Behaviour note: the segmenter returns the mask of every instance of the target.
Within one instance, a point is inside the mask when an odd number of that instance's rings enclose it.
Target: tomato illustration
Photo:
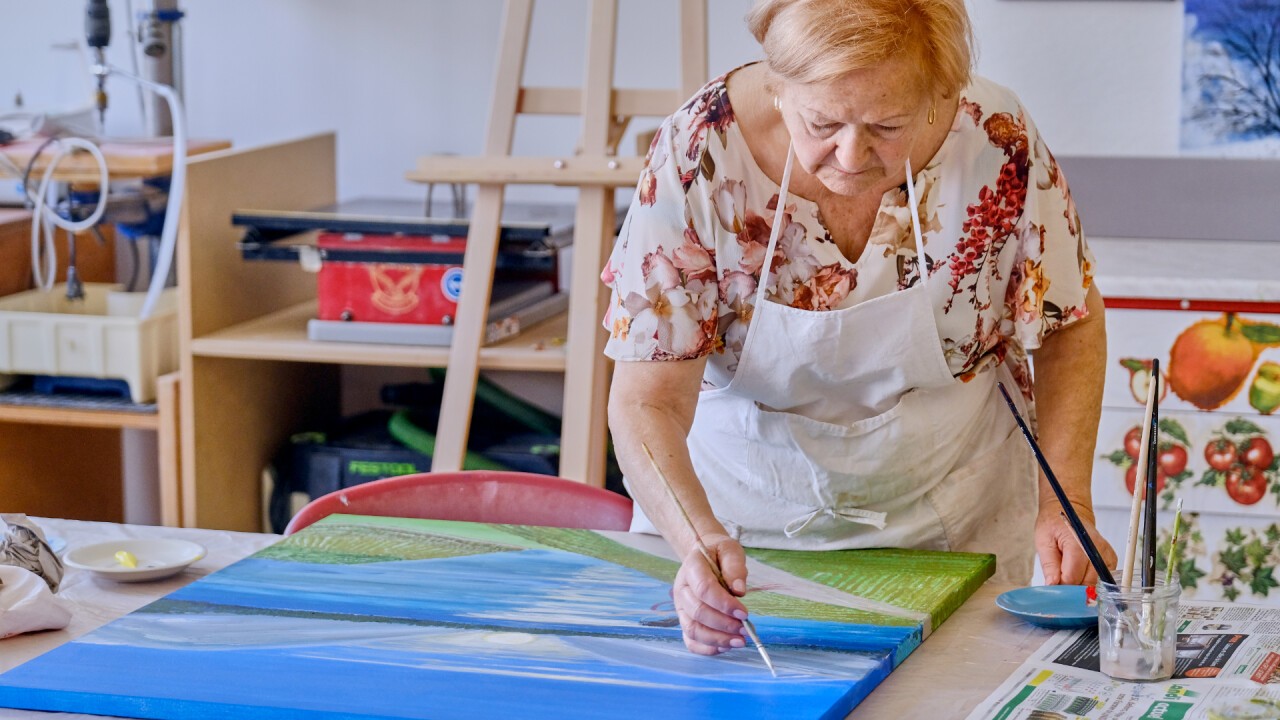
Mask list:
[[[1127,469],[1125,476],[1126,487],[1130,495],[1134,495],[1137,478],[1138,467],[1135,463]],[[1156,474],[1156,493],[1158,494],[1163,491],[1166,483],[1166,474],[1162,468],[1158,466]]]
[[[1263,437],[1253,437],[1240,448],[1239,457],[1241,462],[1258,470],[1263,471],[1270,467],[1274,459],[1273,449],[1269,442]]]
[[[1140,426],[1135,426],[1128,431],[1124,438],[1124,451],[1132,458],[1137,459],[1140,453],[1142,429]]]
[[[1226,473],[1225,488],[1230,497],[1238,503],[1248,505],[1257,503],[1266,494],[1268,483],[1267,479],[1263,474],[1252,466],[1237,464],[1231,467]]]
[[[1185,448],[1180,445],[1169,443],[1165,443],[1160,446],[1158,457],[1158,463],[1160,471],[1163,475],[1174,476],[1184,471],[1188,462],[1188,454]]]
[[[1219,438],[1211,441],[1205,448],[1205,459],[1213,470],[1224,472],[1231,468],[1236,461],[1236,455],[1237,449],[1234,443],[1224,438]]]

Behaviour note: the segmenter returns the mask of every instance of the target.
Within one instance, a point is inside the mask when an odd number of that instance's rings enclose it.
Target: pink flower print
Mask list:
[[[969,101],[967,98],[961,97],[959,104],[958,111],[952,129],[954,131],[958,131],[962,129],[961,124],[963,120],[967,118],[975,127],[981,122],[982,112],[980,104]]]
[[[698,280],[703,281],[714,281],[716,269],[713,256],[701,243],[695,230],[691,227],[684,230],[684,242],[672,252],[672,261],[675,267],[690,281]]]
[[[714,210],[722,228],[728,232],[736,234],[741,232],[745,224],[742,213],[746,209],[747,200],[745,183],[737,180],[725,179],[712,194],[712,202]]]
[[[722,81],[712,81],[701,94],[688,102],[681,110],[692,111],[688,126],[693,132],[693,138],[686,153],[687,160],[695,161],[700,159],[704,148],[707,130],[712,129],[725,145],[725,131],[736,120],[728,98],[727,87]]]
[[[623,303],[632,318],[629,329],[631,336],[656,339],[658,348],[676,358],[694,357],[710,341],[704,330],[702,319],[697,312],[701,291],[696,298],[683,286],[676,286],[665,289],[652,282],[646,286],[646,294],[631,293]]]
[[[752,211],[748,211],[745,217],[743,227],[737,234],[737,241],[742,252],[742,256],[738,266],[743,270],[754,275],[759,275],[764,263],[771,227],[766,219]]]
[[[664,166],[669,156],[669,143],[663,141],[665,126],[659,128],[651,143],[644,167],[638,183],[639,193],[638,192],[639,201],[642,206],[651,206],[655,204],[658,184],[657,179],[657,171]]]
[[[671,258],[661,252],[655,252],[647,255],[642,263],[641,270],[647,285],[655,285],[664,290],[669,289],[681,284],[681,276]]]
[[[837,307],[849,294],[856,281],[856,269],[843,267],[837,263],[823,267],[803,284],[795,288],[791,306],[802,309],[815,310],[827,310]]]
[[[602,283],[609,287],[613,287],[616,278],[619,273],[612,265],[613,259],[611,256],[607,261],[602,271],[600,276]]]
[[[720,280],[718,285],[720,302],[729,307],[739,315],[748,310],[754,299],[758,284],[757,277],[741,271],[727,271]]]
[[[790,303],[791,298],[786,296],[789,289],[807,282],[817,271],[822,263],[815,256],[812,248],[806,239],[806,229],[801,223],[789,221],[791,216],[788,214],[784,216],[784,227],[780,234],[774,263],[777,277],[776,287],[783,294],[782,301]]]
[[[651,206],[656,203],[657,183],[657,177],[647,166],[642,172],[638,182],[638,198],[641,206]]]

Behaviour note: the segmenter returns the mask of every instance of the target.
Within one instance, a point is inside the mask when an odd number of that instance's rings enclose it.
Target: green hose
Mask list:
[[[424,454],[434,457],[435,449],[435,436],[414,424],[405,410],[394,412],[388,423],[388,430],[392,437],[407,447]],[[463,469],[468,470],[510,471],[509,467],[468,450],[464,458]]]

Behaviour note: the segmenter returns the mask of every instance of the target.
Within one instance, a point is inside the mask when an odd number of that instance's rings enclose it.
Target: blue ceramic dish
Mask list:
[[[1086,605],[1086,587],[1077,585],[1055,585],[1026,587],[1004,592],[995,599],[998,607],[1026,621],[1039,626],[1054,629],[1081,628],[1097,625],[1097,609]]]

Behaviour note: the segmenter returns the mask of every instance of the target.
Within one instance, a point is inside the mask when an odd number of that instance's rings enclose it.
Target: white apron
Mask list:
[[[954,378],[943,353],[925,277],[914,286],[842,309],[815,311],[792,308],[765,299],[772,268],[766,262],[736,373],[727,386],[701,392],[688,442],[693,465],[718,520],[745,546],[802,550],[823,550],[874,547],[906,547],[993,553],[998,556],[997,577],[1022,584],[1031,581],[1038,476],[1033,458],[995,387],[998,372],[1008,386],[1013,379],[1004,365],[963,382]],[[789,152],[766,257],[772,259],[781,226],[792,162]],[[907,165],[908,193],[921,273],[926,273],[912,173]],[[638,511],[632,529],[653,531],[650,522]]]

